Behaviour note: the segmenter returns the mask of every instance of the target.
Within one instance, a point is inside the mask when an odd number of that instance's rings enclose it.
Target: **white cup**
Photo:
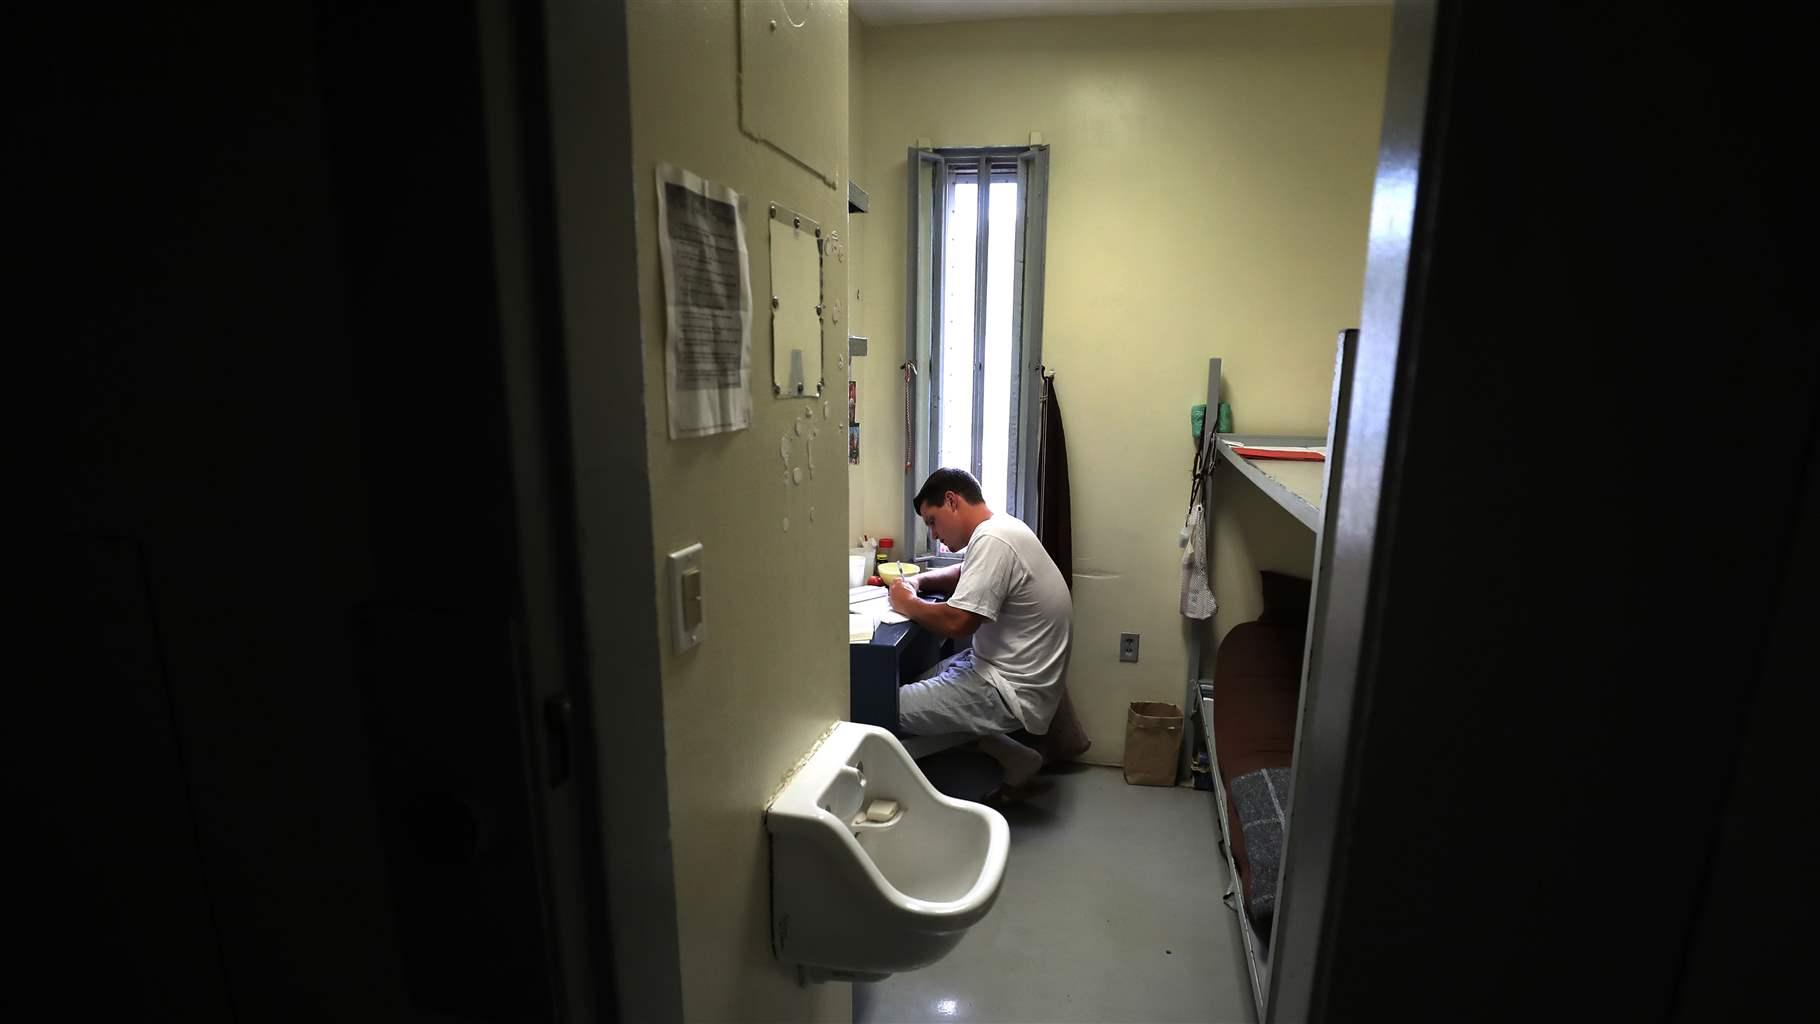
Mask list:
[[[850,554],[848,562],[849,570],[849,587],[855,587],[863,585],[867,577],[866,570],[866,556],[862,554]]]

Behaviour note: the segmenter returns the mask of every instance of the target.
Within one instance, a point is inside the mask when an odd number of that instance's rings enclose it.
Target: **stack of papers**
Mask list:
[[[868,643],[878,625],[909,621],[906,617],[892,610],[889,605],[887,589],[880,587],[850,588],[849,615],[849,643]]]

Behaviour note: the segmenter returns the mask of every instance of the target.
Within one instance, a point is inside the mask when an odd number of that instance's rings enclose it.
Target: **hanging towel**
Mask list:
[[[1072,585],[1072,542],[1071,501],[1065,436],[1054,383],[1054,377],[1052,373],[1041,380],[1037,468],[1038,538],[1071,589]]]
[[[1212,617],[1217,605],[1208,577],[1208,532],[1204,526],[1205,508],[1198,500],[1190,509],[1184,531],[1180,612],[1189,619],[1204,620]]]
[[[1073,580],[1071,510],[1066,448],[1061,416],[1054,386],[1054,374],[1041,377],[1037,470],[1038,538],[1071,589]],[[1014,734],[1014,738],[1040,751],[1046,765],[1070,761],[1086,751],[1092,744],[1075,714],[1064,676],[1061,698],[1045,735]]]

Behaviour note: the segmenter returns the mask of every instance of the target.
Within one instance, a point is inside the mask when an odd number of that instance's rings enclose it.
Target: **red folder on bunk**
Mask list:
[[[1229,446],[1235,454],[1248,458],[1305,461],[1325,461],[1325,452],[1316,449],[1304,447],[1258,447],[1230,444]]]

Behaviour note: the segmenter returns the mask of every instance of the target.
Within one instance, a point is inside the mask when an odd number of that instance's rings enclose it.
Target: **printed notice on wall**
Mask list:
[[[666,373],[670,438],[687,438],[746,428],[752,420],[749,383],[752,311],[750,273],[740,194],[683,170],[660,164],[657,168],[658,225],[662,278],[666,309]]]

